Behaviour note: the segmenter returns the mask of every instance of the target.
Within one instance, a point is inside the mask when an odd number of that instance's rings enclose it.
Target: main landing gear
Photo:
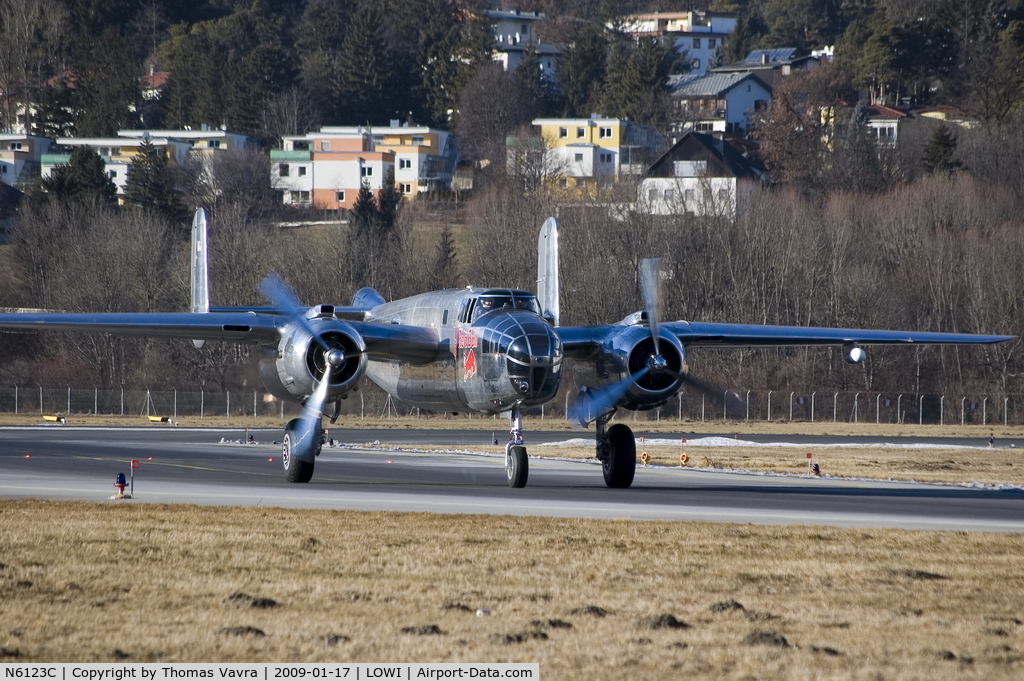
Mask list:
[[[633,433],[629,427],[623,424],[615,424],[606,430],[606,426],[616,410],[612,410],[596,420],[596,456],[601,461],[605,483],[610,488],[629,488],[633,482],[636,468],[636,448]]]
[[[510,437],[505,450],[505,466],[508,479],[508,483],[511,488],[522,488],[526,486],[529,472],[529,466],[526,448],[523,444],[522,429],[522,421],[520,411],[520,404],[513,405],[510,414]]]
[[[282,443],[282,460],[286,481],[294,483],[305,483],[310,481],[313,474],[316,457],[320,455],[323,441],[322,430],[319,421],[314,435],[309,442],[301,442],[298,431],[300,419],[291,419],[286,427]]]

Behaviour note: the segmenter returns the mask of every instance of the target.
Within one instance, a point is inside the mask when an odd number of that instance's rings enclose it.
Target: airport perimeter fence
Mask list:
[[[710,422],[777,421],[912,424],[1018,425],[1024,423],[1024,394],[995,395],[991,394],[957,395],[837,391],[815,391],[804,394],[791,391],[761,391],[739,389],[716,393],[685,391],[657,409],[641,412],[620,412],[621,418],[643,421]],[[43,416],[108,415],[129,417],[206,418],[292,418],[302,411],[297,402],[281,401],[257,389],[223,391],[202,389],[152,388],[45,387],[37,385],[0,385],[0,413]],[[431,414],[396,401],[375,386],[365,385],[342,402],[341,414],[348,417],[398,419],[427,417]],[[564,419],[572,398],[566,394],[541,406],[524,409],[524,416],[533,419]],[[486,416],[467,414],[464,418],[492,418]]]

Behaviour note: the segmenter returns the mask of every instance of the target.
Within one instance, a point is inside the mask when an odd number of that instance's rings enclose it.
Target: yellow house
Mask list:
[[[542,154],[538,158],[536,146],[520,139],[510,139],[507,159],[509,171],[521,175],[535,174],[562,190],[586,190],[606,187],[623,176],[640,176],[667,146],[665,138],[652,127],[635,123],[626,119],[606,118],[596,114],[587,118],[537,119],[531,123],[539,129]]]

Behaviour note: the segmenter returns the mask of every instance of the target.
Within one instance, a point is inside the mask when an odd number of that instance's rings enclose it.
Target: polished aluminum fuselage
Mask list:
[[[470,321],[466,314],[467,306],[488,290],[467,288],[431,292],[376,306],[369,313],[366,321],[432,328],[436,332],[441,349],[434,361],[419,365],[397,360],[370,360],[365,374],[382,389],[405,403],[427,410],[451,412],[473,411],[488,414],[502,413],[517,403],[528,406],[548,401],[557,392],[561,366],[561,344],[551,325],[534,312],[516,309],[491,311]],[[510,374],[510,358],[519,347],[525,347],[527,359],[511,364],[514,369],[521,367],[526,380],[537,377],[530,389],[515,387],[516,376]]]

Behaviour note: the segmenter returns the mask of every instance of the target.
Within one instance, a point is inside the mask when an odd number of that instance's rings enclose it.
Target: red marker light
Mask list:
[[[25,457],[26,458],[30,458],[30,455],[26,454]]]
[[[150,456],[147,460],[152,461],[153,459],[154,458]]]
[[[273,458],[268,458],[268,462],[273,462]]]
[[[389,460],[385,463],[390,464],[393,462],[390,460]]]

